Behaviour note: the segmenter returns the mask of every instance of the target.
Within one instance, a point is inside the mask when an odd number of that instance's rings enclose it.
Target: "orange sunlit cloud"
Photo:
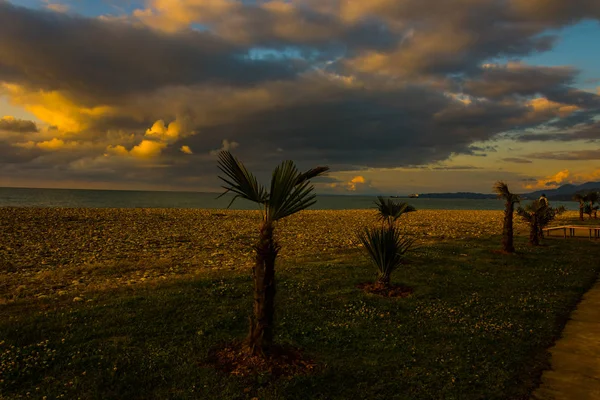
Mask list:
[[[132,155],[136,157],[143,158],[150,158],[158,156],[161,152],[166,146],[166,144],[150,140],[144,140],[138,145],[134,146],[130,153]]]
[[[528,184],[524,186],[527,189],[532,189],[553,188],[559,186],[563,183],[568,179],[570,175],[570,171],[567,169],[560,171],[553,175],[540,179],[534,184]]]
[[[357,176],[348,182],[348,190],[352,191],[356,191],[358,185],[365,184],[366,182],[365,178],[362,176]]]
[[[183,145],[182,147],[181,145],[180,151],[184,153],[189,155],[193,154],[193,152],[189,146],[185,145]]]
[[[173,121],[167,125],[165,123],[163,120],[157,120],[153,125],[153,126],[146,131],[146,136],[151,138],[155,138],[161,141],[166,142],[176,141],[179,137],[182,132],[182,124],[178,121]]]
[[[90,143],[81,143],[73,141],[66,141],[62,139],[56,138],[49,139],[51,140],[35,141],[30,140],[28,141],[19,143],[15,143],[14,146],[26,149],[35,149],[35,148],[43,150],[50,152],[59,151],[65,151],[72,150],[78,148],[87,148],[89,149],[94,147],[94,145]]]
[[[44,0],[45,4],[46,3],[45,7],[49,10],[54,11],[60,13],[65,13],[69,11],[69,6],[65,4],[59,3],[51,2],[48,0]]]
[[[570,183],[575,184],[579,184],[600,179],[600,167],[590,172],[586,172],[584,171],[576,173],[571,173],[568,169],[562,170],[553,175],[543,178],[532,184],[523,185],[525,189],[534,189],[555,188],[564,184]]]
[[[48,125],[56,127],[59,131],[76,133],[89,128],[93,120],[109,116],[117,111],[114,107],[103,105],[99,105],[92,107],[80,106],[76,101],[69,98],[59,91],[43,91],[45,90],[32,91],[20,85],[3,83],[0,86],[8,95],[12,103],[20,106]]]
[[[546,98],[542,97],[543,98],[536,98],[529,101],[528,105],[532,107],[535,112],[551,112],[563,118],[570,115],[575,111],[579,110],[579,106],[563,104],[551,101]]]
[[[337,182],[331,183],[327,185],[329,188],[336,189],[341,189],[345,191],[349,191],[354,192],[363,187],[368,186],[367,180],[362,176],[358,175],[349,180],[350,181],[341,180]]]

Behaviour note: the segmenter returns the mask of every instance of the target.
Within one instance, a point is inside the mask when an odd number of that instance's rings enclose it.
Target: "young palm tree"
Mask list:
[[[396,221],[405,213],[417,211],[414,207],[404,202],[397,202],[391,199],[385,199],[381,196],[377,196],[376,208],[379,212],[379,218],[383,223],[387,223],[389,227],[393,226]]]
[[[280,248],[274,239],[274,228],[276,222],[286,217],[309,207],[316,202],[312,184],[308,181],[328,171],[329,167],[319,167],[300,173],[292,161],[285,161],[273,170],[269,192],[258,182],[254,175],[247,170],[243,164],[227,151],[222,151],[219,155],[219,169],[226,175],[218,177],[226,184],[222,187],[226,190],[221,196],[229,192],[236,193],[229,206],[238,198],[243,198],[262,205],[262,222],[260,226],[258,243],[254,247],[256,254],[253,270],[254,292],[253,313],[250,319],[250,328],[246,343],[248,352],[253,355],[263,356],[268,353],[272,345],[275,289],[275,261]]]
[[[560,208],[553,208],[546,205],[546,209],[542,211],[539,215],[538,220],[538,235],[539,239],[543,239],[543,229],[547,227],[549,223],[553,221],[556,217],[564,212],[564,207]]]
[[[390,284],[391,274],[402,265],[405,253],[412,247],[414,240],[401,234],[399,228],[393,225],[389,226],[383,225],[379,227],[370,227],[359,233],[359,239],[364,246],[367,252],[369,257],[378,270],[378,278],[376,284],[377,287],[382,289],[389,288]]]
[[[506,183],[502,181],[495,182],[493,189],[498,196],[498,198],[505,200],[505,206],[503,226],[503,232],[502,243],[504,252],[513,253],[515,252],[513,237],[514,237],[513,228],[513,224],[514,204],[520,202],[520,198],[518,195],[511,193]]]
[[[547,226],[557,215],[557,211],[538,200],[536,200],[524,207],[518,207],[517,213],[523,220],[529,223],[530,227],[529,243],[535,246],[539,245],[540,240],[543,236],[543,228]]]
[[[582,222],[584,219],[584,211],[587,200],[587,196],[582,194],[583,193],[577,193],[573,195],[573,200],[579,202],[579,218]]]

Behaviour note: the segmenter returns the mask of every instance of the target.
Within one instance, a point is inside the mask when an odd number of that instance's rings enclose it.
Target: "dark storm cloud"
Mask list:
[[[394,51],[387,54],[386,63],[368,71],[376,73],[378,69],[411,76],[428,75],[478,75],[481,63],[494,57],[517,57],[550,50],[558,37],[552,35],[542,34],[546,28],[540,23],[531,24],[520,22],[508,9],[505,1],[474,2],[470,1],[458,2],[439,1],[429,2],[418,1],[394,2],[384,2],[389,6],[380,11],[382,15],[387,11],[390,24],[406,24],[406,37]],[[359,60],[354,66],[363,69]]]
[[[392,33],[379,21],[366,19],[354,24],[346,25],[335,15],[320,13],[307,8],[295,8],[293,12],[276,12],[264,7],[258,7],[251,3],[228,10],[227,16],[222,16],[206,23],[217,33],[235,42],[250,43],[257,46],[280,47],[292,46],[316,48],[326,50],[333,50],[338,45],[355,50],[366,49],[389,49],[400,40],[397,34]],[[199,18],[203,17],[200,12]]]
[[[473,154],[472,143],[489,139],[508,127],[506,120],[523,116],[527,111],[527,107],[484,103],[475,105],[467,110],[448,97],[434,90],[416,86],[384,91],[359,87],[340,87],[326,81],[309,83],[301,82],[271,89],[277,105],[245,116],[231,117],[222,122],[194,128],[202,134],[183,139],[180,143],[187,145],[203,154],[220,146],[220,140],[225,139],[241,143],[235,152],[255,159],[257,154],[270,164],[284,158],[301,160],[310,164],[322,163],[355,168],[359,166],[385,167],[408,166],[444,160],[453,153]],[[294,93],[294,99],[285,98],[286,93]],[[222,110],[217,113],[231,115]]]
[[[171,31],[185,30],[194,21],[209,27],[219,35],[237,43],[279,47],[292,46],[318,48],[327,52],[342,48],[347,53],[337,54],[347,58],[360,57],[362,51],[380,51],[389,58],[380,69],[418,75],[423,74],[476,73],[482,61],[499,56],[522,56],[551,49],[557,36],[543,34],[545,30],[566,23],[563,19],[568,15],[569,22],[594,15],[595,8],[576,0],[574,8],[564,6],[561,13],[549,13],[542,19],[531,13],[529,6],[521,1],[490,0],[486,1],[409,0],[403,1],[392,0],[368,1],[306,0],[298,3],[197,1],[171,3],[166,0],[148,1],[148,10],[138,10],[136,16],[147,24]]]
[[[497,152],[497,146],[489,145],[487,146],[470,146],[470,150],[474,151],[473,152],[477,151],[482,152]]]
[[[549,122],[545,124],[547,127],[559,129],[564,129],[575,126],[586,126],[593,125],[597,116],[600,112],[598,109],[593,109],[589,110],[579,110],[567,116]]]
[[[600,116],[600,96],[593,93],[566,87],[560,88],[550,88],[544,93],[549,100],[558,103],[575,106],[579,109],[567,115],[559,118],[555,115],[549,118],[545,118],[539,122],[538,128],[538,132],[528,131],[513,133],[507,136],[518,141],[574,141],[585,140],[594,141],[600,139],[600,122],[597,121]],[[526,126],[521,126],[521,128],[529,128]]]
[[[15,147],[11,146],[8,142],[3,142],[0,137],[0,170],[3,166],[15,164],[20,169],[28,168],[26,166],[32,164],[30,163],[41,155],[41,151],[37,150],[33,150]]]
[[[512,0],[512,12],[515,17],[522,21],[530,23],[539,23],[551,27],[556,27],[572,23],[585,18],[596,19],[600,18],[600,3],[595,0]]]
[[[483,168],[479,167],[468,165],[463,166],[459,165],[457,166],[438,166],[431,168],[434,170],[476,170],[481,169]]]
[[[495,66],[483,69],[480,76],[476,79],[465,82],[464,87],[465,92],[479,97],[492,98],[500,98],[506,96],[512,96],[516,95],[527,96],[554,91],[567,85],[572,83],[578,73],[574,68],[558,67],[548,67],[532,66],[517,64],[511,64],[503,66]]]
[[[598,112],[600,112],[600,96],[596,94],[573,88],[567,88],[550,89],[544,92],[544,93],[549,100],[560,103],[575,105],[588,109],[594,109]]]
[[[526,155],[528,157],[537,159],[560,160],[566,161],[585,160],[600,160],[600,149],[594,149],[590,150],[568,151],[543,152],[533,153]]]
[[[528,142],[533,141],[578,141],[582,140],[593,141],[600,140],[600,122],[595,123],[583,126],[577,126],[571,131],[544,132],[536,133],[528,133],[513,135],[509,136],[518,141]]]
[[[101,20],[22,8],[0,0],[0,80],[15,82],[29,87],[77,93],[81,97],[97,100],[152,90],[169,85],[188,85],[207,82],[240,85],[248,85],[269,79],[291,78],[296,74],[295,66],[283,61],[276,62],[250,59],[244,56],[246,49],[234,46],[209,33],[188,31],[170,35],[125,22]]]
[[[37,132],[38,130],[36,123],[32,121],[5,117],[0,119],[0,132],[3,131],[17,133],[24,133]]]
[[[503,158],[502,161],[511,163],[528,164],[532,163],[532,161],[526,159],[513,157],[509,157],[507,158]]]

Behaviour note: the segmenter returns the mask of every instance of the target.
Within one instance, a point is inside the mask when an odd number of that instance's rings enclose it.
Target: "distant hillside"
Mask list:
[[[566,184],[554,189],[540,190],[528,193],[521,194],[522,199],[536,199],[540,197],[543,192],[549,200],[570,201],[575,193],[581,192],[598,191],[600,192],[600,182],[588,182],[580,185]],[[498,197],[494,194],[486,194],[470,192],[457,192],[455,193],[429,193],[419,194],[419,198],[432,198],[455,199],[495,199]]]
[[[600,191],[600,182],[588,182],[580,185],[566,184],[554,189],[540,190],[529,193],[523,194],[522,197],[526,199],[535,199],[540,197],[543,192],[550,200],[564,201],[572,200],[572,196],[576,193],[581,192]]]

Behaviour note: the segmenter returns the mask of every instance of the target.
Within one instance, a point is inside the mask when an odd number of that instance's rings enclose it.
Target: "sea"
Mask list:
[[[201,209],[226,209],[234,196],[228,195],[218,198],[220,193],[151,191],[95,190],[73,189],[8,188],[0,188],[0,207],[49,207],[72,208],[178,208]],[[502,210],[504,206],[503,200],[491,199],[438,199],[416,198],[399,198],[395,200],[407,202],[418,209],[463,210]],[[311,209],[333,210],[373,208],[377,196],[351,195],[323,195],[317,194],[316,203]],[[229,208],[237,210],[247,210],[258,209],[257,204],[238,198]],[[550,204],[555,207],[563,205],[569,210],[578,210],[578,202],[554,202]]]

